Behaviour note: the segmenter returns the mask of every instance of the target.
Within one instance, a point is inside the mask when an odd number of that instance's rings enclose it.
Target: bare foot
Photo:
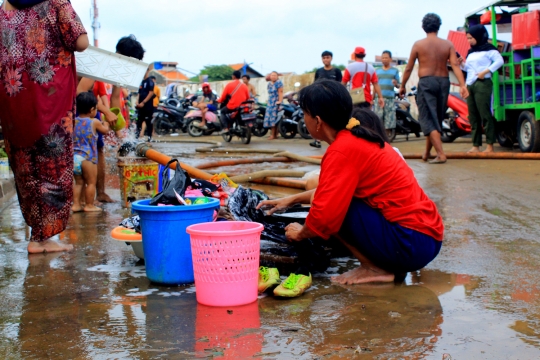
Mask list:
[[[447,160],[445,156],[437,156],[436,158],[430,161],[429,160],[429,164],[443,164],[447,162]]]
[[[101,212],[102,210],[101,208],[94,206],[85,206],[84,209],[85,212]]]
[[[267,139],[269,140],[275,140],[278,138],[274,137],[272,137],[272,136]]]
[[[30,242],[28,246],[28,253],[32,254],[43,253],[60,252],[64,252],[73,250],[73,245],[67,244],[63,244],[53,240],[49,239],[42,242]]]
[[[361,267],[356,268],[336,277],[331,278],[332,282],[333,282],[345,285],[360,284],[377,282],[384,283],[394,282],[394,274],[385,271],[381,269],[377,269],[368,267]]]
[[[482,151],[485,153],[490,153],[494,152],[494,150],[493,145],[489,145],[488,143],[486,150]]]
[[[475,146],[471,148],[467,153],[476,153],[480,152],[480,148]]]
[[[83,207],[81,206],[77,206],[73,205],[71,210],[72,210],[73,213],[81,212],[83,211]]]
[[[115,203],[116,201],[111,198],[110,197],[110,196],[105,193],[101,193],[103,194],[98,194],[96,200],[102,203]]]

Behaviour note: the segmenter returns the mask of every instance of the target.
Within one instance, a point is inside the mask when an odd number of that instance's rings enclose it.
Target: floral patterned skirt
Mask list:
[[[42,136],[32,147],[18,147],[11,145],[8,138],[6,138],[6,148],[14,175],[19,202],[22,213],[26,222],[32,229],[30,241],[42,242],[65,230],[69,219],[73,196],[73,146],[71,132],[59,124],[53,124],[50,128],[49,133]]]

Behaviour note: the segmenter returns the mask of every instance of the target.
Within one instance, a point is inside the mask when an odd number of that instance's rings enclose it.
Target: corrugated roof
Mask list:
[[[460,55],[465,57],[467,55],[470,48],[470,44],[468,43],[466,33],[462,32],[454,31],[450,30],[448,36],[448,40],[453,43],[455,49]]]

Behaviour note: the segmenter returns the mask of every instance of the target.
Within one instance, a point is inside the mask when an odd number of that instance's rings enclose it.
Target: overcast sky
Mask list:
[[[204,65],[240,63],[246,61],[259,71],[266,73],[272,71],[301,73],[321,65],[320,54],[324,49],[334,52],[334,63],[345,64],[356,46],[365,46],[368,62],[387,48],[397,56],[408,57],[413,41],[425,36],[421,27],[421,19],[428,12],[438,13],[443,21],[440,36],[446,38],[449,30],[463,25],[465,14],[487,4],[489,0],[416,0],[412,1],[396,0],[337,0],[333,1],[305,0],[233,0],[206,1],[160,0],[98,0],[101,28],[99,35],[100,47],[113,52],[117,41],[121,36],[133,34],[139,39],[147,51],[144,61],[174,61],[179,63],[179,67],[197,73]],[[71,0],[92,39],[93,35],[90,16],[91,0]]]

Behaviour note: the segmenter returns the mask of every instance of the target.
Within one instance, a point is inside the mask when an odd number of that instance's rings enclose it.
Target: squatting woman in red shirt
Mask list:
[[[422,190],[410,168],[400,155],[376,132],[361,126],[362,119],[351,119],[352,101],[348,91],[340,84],[333,81],[319,81],[303,89],[299,95],[300,105],[304,111],[306,126],[313,137],[326,142],[330,145],[322,161],[320,179],[317,189],[281,199],[262,202],[259,207],[272,206],[270,213],[298,203],[309,203],[313,195],[312,206],[304,226],[296,223],[286,227],[286,236],[291,241],[299,241],[316,237],[326,239],[337,237],[348,247],[361,264],[358,268],[333,278],[333,281],[344,284],[356,284],[372,282],[393,282],[395,275],[418,270],[424,267],[437,256],[442,245],[444,226],[435,204]]]

